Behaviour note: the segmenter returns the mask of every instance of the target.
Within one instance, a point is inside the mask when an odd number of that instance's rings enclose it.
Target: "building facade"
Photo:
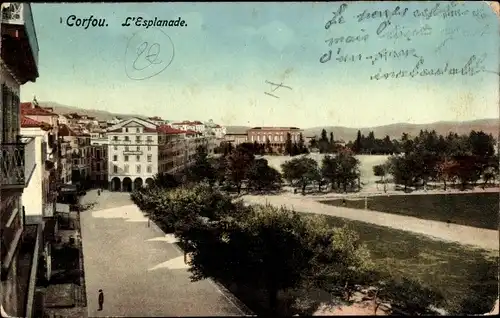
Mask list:
[[[205,146],[209,154],[213,153],[214,146],[210,141],[214,138],[207,138],[203,133],[190,130],[186,131],[167,125],[156,125],[149,121],[136,118],[132,118],[123,121],[109,128],[107,132],[108,144],[108,178],[110,191],[132,191],[137,188],[150,184],[157,173],[165,173],[176,174],[194,163],[197,146]]]
[[[159,172],[159,168],[164,162],[166,158],[161,145],[163,141],[162,134],[158,134],[157,125],[148,121],[137,118],[132,118],[118,123],[110,127],[107,132],[108,144],[108,179],[110,190],[117,191],[132,191],[134,188],[141,187],[146,183],[151,183],[155,174]]]
[[[255,127],[247,130],[247,138],[248,142],[256,142],[260,144],[266,144],[268,140],[271,146],[276,149],[280,148],[284,149],[285,144],[287,139],[287,135],[290,134],[291,139],[292,143],[294,142],[298,142],[301,134],[302,130],[296,127]]]
[[[37,265],[39,250],[39,240],[41,236],[42,225],[25,225],[22,201],[22,195],[35,169],[35,161],[33,157],[25,154],[33,154],[35,150],[34,138],[21,138],[20,133],[20,87],[27,82],[34,82],[38,76],[38,44],[30,4],[26,3],[0,3],[1,14],[0,61],[1,108],[0,129],[1,133],[0,142],[0,220],[1,260],[0,309],[2,317],[23,317],[32,315],[33,299],[31,292],[35,286],[30,274]],[[32,238],[34,244],[28,244]]]
[[[26,224],[43,224],[44,233],[51,226],[47,223],[55,222],[54,216],[58,189],[57,189],[59,180],[56,171],[59,157],[54,156],[53,149],[50,144],[52,127],[45,123],[39,122],[24,116],[21,119],[21,135],[24,137],[33,138],[34,146],[32,152],[25,151],[26,160],[35,161],[35,168],[22,195],[22,202],[24,211],[24,215]],[[45,234],[41,240],[41,253],[45,262],[45,278],[50,279],[51,273],[51,242]]]

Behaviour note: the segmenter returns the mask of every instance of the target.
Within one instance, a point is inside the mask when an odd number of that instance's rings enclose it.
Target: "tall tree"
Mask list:
[[[269,138],[266,138],[266,140],[265,151],[270,154],[274,153],[273,152],[273,148],[272,146]]]
[[[297,145],[299,153],[302,154],[306,152],[307,151],[302,133],[299,134],[299,139]]]
[[[357,154],[361,153],[362,149],[362,138],[360,130],[358,130],[356,139],[353,145],[352,151]]]
[[[237,149],[232,152],[230,156],[228,156],[227,167],[226,175],[228,180],[236,187],[238,194],[240,194],[243,181],[244,181],[248,170],[253,162],[255,157],[252,153],[243,149]]]
[[[285,147],[285,154],[288,155],[292,156],[293,148],[293,146],[291,138],[291,134],[289,133],[288,132],[286,136]]]

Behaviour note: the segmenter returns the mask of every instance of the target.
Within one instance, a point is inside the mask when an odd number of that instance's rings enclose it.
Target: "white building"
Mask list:
[[[107,132],[108,154],[108,180],[111,190],[115,191],[120,190],[130,191],[152,181],[153,176],[158,172],[158,165],[161,164],[163,159],[160,144],[163,140],[158,133],[158,126],[148,121],[137,118],[132,118],[123,121],[110,127]]]
[[[48,220],[54,222],[55,205],[57,194],[57,188],[58,178],[56,172],[59,157],[54,154],[51,145],[51,136],[53,127],[45,123],[34,120],[26,116],[22,116],[20,133],[22,137],[32,139],[33,146],[25,150],[25,161],[33,163],[35,167],[28,180],[28,183],[22,195],[23,212],[25,217],[26,224],[44,224],[44,227],[49,227]],[[43,241],[42,254],[46,261],[46,278],[50,280],[51,272],[51,245],[49,241]]]
[[[208,135],[212,135],[216,138],[219,139],[223,139],[226,134],[226,128],[221,126],[221,125],[214,123],[213,120],[209,120],[209,122],[204,124],[206,128],[206,132]]]
[[[209,142],[210,138],[205,137],[202,132],[197,132],[190,130],[182,130],[166,125],[156,125],[152,122],[136,118],[131,118],[109,128],[107,133],[108,143],[108,180],[111,191],[131,191],[137,188],[151,183],[156,173],[168,173],[173,174],[179,172],[194,162],[197,147],[201,145],[208,147],[208,153],[213,153],[213,147]]]
[[[184,121],[171,124],[172,127],[178,129],[186,131],[190,130],[201,133],[205,133],[206,129],[206,125],[199,121],[188,121],[186,120]]]

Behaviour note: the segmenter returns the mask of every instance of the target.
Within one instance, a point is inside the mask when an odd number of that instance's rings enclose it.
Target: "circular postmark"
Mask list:
[[[171,64],[175,55],[175,50],[172,38],[159,28],[150,28],[136,32],[129,40],[125,52],[125,71],[127,76],[133,80],[143,80],[151,78],[165,71]]]

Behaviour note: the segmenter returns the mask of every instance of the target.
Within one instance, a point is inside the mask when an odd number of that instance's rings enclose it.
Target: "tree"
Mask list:
[[[270,139],[268,138],[266,138],[265,151],[270,154],[274,153],[273,152],[273,149],[271,145]]]
[[[383,164],[379,164],[381,165],[377,165],[373,166],[373,169],[374,175],[381,178],[380,182],[382,182],[384,186],[384,192],[386,192],[387,191],[386,186],[386,182],[385,178],[387,174],[387,165]]]
[[[242,193],[241,192],[241,188],[242,184],[246,176],[248,170],[253,162],[255,158],[253,154],[249,151],[245,150],[243,147],[232,152],[228,157],[226,175],[227,180],[231,182],[237,189],[238,194]]]
[[[214,168],[210,163],[208,159],[208,154],[205,146],[198,146],[196,149],[195,160],[194,164],[188,169],[189,179],[195,182],[199,182],[208,181],[210,185],[213,185],[216,180],[216,172]]]
[[[321,174],[323,178],[329,181],[332,191],[334,188],[339,176],[338,175],[339,173],[338,162],[335,157],[334,157],[327,155],[322,159],[321,170]]]
[[[293,148],[291,137],[291,134],[289,133],[288,132],[286,136],[285,147],[285,154],[291,156],[292,156]]]
[[[410,158],[408,155],[402,155],[398,156],[392,156],[388,158],[387,164],[389,168],[389,172],[393,177],[395,184],[404,184],[404,190],[407,191],[408,186],[412,185],[414,177],[414,167]]]
[[[345,239],[350,236],[347,229],[335,230],[327,229],[322,221],[282,208],[267,206],[253,206],[250,212],[240,219],[228,219],[198,227],[196,234],[189,237],[194,247],[189,269],[193,280],[211,278],[224,282],[230,282],[251,287],[255,290],[263,289],[267,291],[270,313],[277,314],[277,296],[279,291],[298,287],[308,280],[314,285],[327,286],[322,282],[336,282],[345,269],[359,270],[366,254],[362,246],[353,244]]]
[[[299,136],[299,140],[297,144],[298,152],[300,154],[306,153],[307,151],[307,147],[306,149],[304,139],[302,133],[300,133]]]
[[[358,180],[359,182],[360,172],[359,170],[360,162],[357,158],[355,158],[352,152],[348,150],[342,150],[337,156],[338,165],[339,171],[338,175],[340,182],[343,187],[344,192],[347,192],[348,185],[352,187],[350,188],[354,188],[354,185]]]
[[[312,149],[318,148],[318,141],[316,136],[314,136],[310,139],[309,143],[309,147]]]
[[[318,143],[320,153],[325,153],[329,152],[329,142],[327,137],[327,133],[325,129],[322,129],[321,135],[320,139]]]
[[[155,187],[166,189],[170,189],[178,187],[181,183],[176,177],[171,174],[165,173],[158,173],[153,176],[153,180],[152,185]]]
[[[281,174],[275,169],[269,166],[267,160],[263,159],[256,159],[252,164],[247,173],[247,177],[248,181],[250,187],[257,191],[268,190],[273,190],[281,188]]]
[[[301,157],[299,158],[295,158],[285,162],[281,165],[284,178],[290,182],[293,186],[294,183],[302,188],[302,194],[305,195],[305,191],[307,186],[313,181],[317,180],[318,172],[318,163],[314,159],[307,157]]]
[[[361,153],[362,149],[362,136],[360,130],[358,130],[356,139],[353,145],[352,151],[357,154]]]

